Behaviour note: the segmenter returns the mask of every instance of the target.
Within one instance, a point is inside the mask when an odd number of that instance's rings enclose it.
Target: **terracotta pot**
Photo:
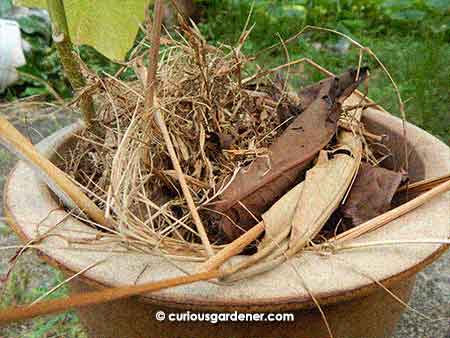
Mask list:
[[[389,337],[404,308],[374,281],[380,281],[407,303],[414,283],[415,274],[442,254],[447,247],[442,245],[401,245],[348,251],[326,256],[308,252],[289,261],[270,272],[231,285],[203,282],[79,310],[79,314],[92,337],[239,337],[273,337],[322,338],[328,336],[323,321],[305,285],[320,302],[336,337],[347,338],[376,337]],[[9,223],[26,243],[53,226],[52,233],[65,236],[49,236],[42,241],[42,257],[54,265],[71,274],[106,258],[105,262],[89,270],[71,284],[75,291],[84,291],[93,287],[114,286],[152,281],[180,275],[181,271],[160,256],[117,252],[118,247],[107,243],[68,245],[64,238],[90,240],[95,238],[96,231],[57,208],[58,203],[46,187],[26,164],[20,162],[12,172],[7,183],[5,208]],[[379,230],[362,237],[354,242],[427,238],[443,239],[449,236],[449,194],[444,194]],[[409,159],[410,175],[416,180],[442,175],[450,171],[450,148],[423,130],[408,124],[407,131],[410,153]],[[295,322],[224,322],[217,324],[190,322],[159,322],[154,319],[157,310],[203,312],[292,312],[295,316]],[[402,121],[384,112],[368,109],[363,116],[373,133],[388,134],[393,152],[401,154],[403,150],[400,140]],[[54,156],[54,149],[67,147],[73,132],[81,127],[74,125],[57,132],[40,143],[39,148],[47,156]],[[177,265],[188,271],[195,271],[198,263],[181,261]],[[234,257],[236,262],[243,257]]]

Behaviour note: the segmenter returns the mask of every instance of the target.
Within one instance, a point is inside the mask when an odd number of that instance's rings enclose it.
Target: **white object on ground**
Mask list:
[[[21,35],[19,26],[17,22],[10,20],[0,19],[0,94],[4,91],[6,87],[10,85],[19,79],[19,76],[16,68],[26,64],[25,55],[24,57]]]

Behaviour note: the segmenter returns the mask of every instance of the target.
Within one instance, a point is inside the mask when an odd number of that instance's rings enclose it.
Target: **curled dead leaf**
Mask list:
[[[354,82],[355,70],[349,70],[337,78],[329,78],[322,81],[312,90],[308,90],[308,99],[313,99],[304,112],[294,119],[279,138],[270,146],[268,156],[258,158],[250,165],[239,172],[220,198],[215,207],[215,212],[226,215],[219,218],[219,226],[231,241],[253,226],[263,213],[277,200],[297,183],[300,176],[306,168],[316,156],[330,141],[335,134],[341,107],[337,101],[342,99],[344,95],[349,95],[366,76],[366,71],[361,72],[359,81]]]
[[[345,203],[340,209],[344,217],[350,219],[354,226],[358,225],[383,213],[390,209],[392,199],[404,176],[400,173],[379,167],[374,167],[366,163],[362,163],[353,186]]]

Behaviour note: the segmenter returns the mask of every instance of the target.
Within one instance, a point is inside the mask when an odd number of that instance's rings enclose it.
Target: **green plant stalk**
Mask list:
[[[83,88],[86,83],[81,71],[80,66],[73,53],[73,47],[70,38],[63,2],[62,0],[47,0],[47,6],[52,22],[52,31],[54,41],[63,66],[65,75],[69,81],[74,91],[76,92]],[[83,94],[80,99],[80,108],[83,115],[83,118],[88,128],[93,127],[95,115],[93,100],[89,94]]]

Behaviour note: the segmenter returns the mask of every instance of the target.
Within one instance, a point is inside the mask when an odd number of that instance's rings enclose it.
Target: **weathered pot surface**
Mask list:
[[[400,245],[368,248],[340,252],[326,256],[308,252],[292,259],[267,273],[229,285],[202,282],[170,289],[146,295],[141,300],[170,307],[185,309],[189,308],[204,311],[275,311],[314,308],[310,292],[323,304],[330,304],[370,294],[380,288],[374,281],[381,281],[387,286],[393,285],[412,276],[443,253],[447,247],[439,244],[419,245]],[[20,162],[12,172],[7,183],[5,207],[8,220],[25,243],[53,227],[52,233],[63,235],[46,237],[41,243],[41,251],[50,262],[67,271],[77,272],[96,262],[105,261],[83,273],[83,280],[94,285],[115,286],[154,281],[181,275],[182,271],[158,255],[119,252],[121,247],[109,243],[92,245],[71,244],[69,248],[63,237],[86,240],[95,239],[97,231],[64,212],[48,189],[27,165]],[[380,229],[351,242],[356,243],[389,240],[444,239],[450,235],[450,194],[446,193],[433,199],[423,206]],[[442,175],[450,171],[450,148],[426,132],[408,123],[406,128],[409,147],[412,151],[409,157],[410,175],[416,180]],[[401,153],[403,149],[398,140],[402,132],[402,121],[388,113],[369,108],[364,113],[364,119],[369,122],[371,131],[389,135],[394,151]],[[54,151],[71,138],[73,132],[79,129],[80,125],[72,125],[52,135],[38,145],[42,153],[50,157]],[[177,261],[177,265],[187,271],[196,272],[199,263],[183,261]],[[243,257],[234,257],[233,261],[240,261]]]

